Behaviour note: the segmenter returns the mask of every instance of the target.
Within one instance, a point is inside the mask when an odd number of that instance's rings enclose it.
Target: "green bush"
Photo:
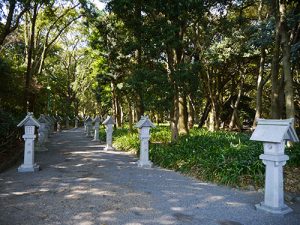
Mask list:
[[[192,129],[189,136],[181,136],[176,143],[170,143],[170,132],[168,127],[157,127],[151,130],[150,149],[150,158],[155,164],[165,168],[173,169],[185,173],[192,175],[204,181],[209,181],[227,185],[243,187],[244,186],[252,185],[258,188],[263,186],[264,180],[264,166],[258,156],[263,153],[263,148],[261,143],[249,140],[250,135],[242,133],[228,132],[224,131],[214,132],[210,132],[204,129]],[[139,155],[139,146],[140,142],[138,136],[138,131],[135,129],[133,133],[129,133],[127,129],[118,129],[114,131],[114,146],[118,149],[126,151],[132,151]],[[300,145],[296,144],[291,148],[287,149],[287,153],[290,157],[288,165],[300,166]],[[105,137],[105,133],[102,129],[102,136]]]
[[[243,186],[248,185],[261,186],[263,182],[264,167],[258,155],[262,153],[262,146],[258,143],[249,141],[249,136],[245,134],[234,133],[230,132],[209,132],[203,129],[192,129],[190,136],[181,136],[178,142],[164,145],[156,144],[151,146],[150,151],[150,156],[153,161],[160,166],[191,174],[203,180],[234,186]]]

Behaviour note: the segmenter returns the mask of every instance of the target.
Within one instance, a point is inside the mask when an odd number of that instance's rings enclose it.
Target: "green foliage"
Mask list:
[[[300,167],[300,144],[298,143],[293,143],[292,147],[287,148],[286,150],[286,154],[290,157],[287,164],[293,166],[295,166]]]
[[[221,132],[210,132],[204,129],[192,129],[189,136],[181,136],[179,140],[175,143],[170,143],[170,132],[168,127],[158,127],[151,130],[150,151],[150,158],[155,164],[165,168],[173,169],[185,173],[189,174],[205,181],[209,181],[227,185],[243,187],[249,185],[253,185],[256,187],[262,187],[264,180],[264,166],[259,158],[263,151],[262,145],[259,142],[249,141],[249,134],[220,131]],[[139,155],[139,140],[137,130],[132,135],[125,129],[119,129],[114,132],[114,146],[118,149],[129,151],[133,151]],[[286,151],[290,157],[287,165],[299,166],[300,158],[300,145],[296,144],[291,148]]]
[[[151,155],[155,163],[164,167],[178,170],[182,172],[190,173],[199,178],[207,181],[211,181],[223,184],[235,186],[242,186],[250,184],[257,186],[260,186],[263,182],[264,167],[259,159],[259,155],[262,151],[262,146],[255,142],[250,142],[248,135],[238,133],[218,132],[209,132],[203,129],[197,130],[193,129],[189,137],[187,136],[182,136],[178,142],[165,145],[154,145],[151,149]]]
[[[23,115],[19,115],[18,117],[2,110],[0,108],[0,139],[1,141],[3,137],[4,139],[11,131],[16,129],[17,124],[21,121],[22,117],[21,116]]]

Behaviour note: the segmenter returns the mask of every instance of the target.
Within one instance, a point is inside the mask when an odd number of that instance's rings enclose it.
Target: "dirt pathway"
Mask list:
[[[300,225],[300,205],[290,205],[295,211],[285,217],[275,216],[255,210],[254,204],[260,202],[263,197],[261,193],[253,192],[244,192],[194,180],[177,173],[159,168],[145,169],[138,168],[136,164],[137,159],[129,154],[121,152],[103,152],[104,145],[93,142],[83,134],[83,129],[74,129],[58,134],[53,134],[48,145],[49,151],[36,154],[36,160],[43,170],[36,173],[17,173],[15,168],[0,174],[0,225],[21,225],[56,224],[103,225],[126,224],[130,225],[151,224],[184,224],[227,225],[250,224],[257,225],[261,224],[280,225]]]

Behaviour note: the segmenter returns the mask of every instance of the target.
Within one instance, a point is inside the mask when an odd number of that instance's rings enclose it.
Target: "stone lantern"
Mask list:
[[[150,132],[150,128],[151,128],[155,127],[148,117],[149,116],[142,116],[140,120],[135,126],[136,127],[140,129],[140,133],[139,137],[141,142],[140,147],[140,158],[138,162],[138,166],[141,167],[149,168],[152,167],[152,163],[149,159],[149,146]]]
[[[62,131],[61,122],[62,122],[62,118],[59,116],[57,116],[57,132],[61,132]]]
[[[51,130],[51,124],[52,122],[50,118],[48,117],[50,116],[46,116],[42,114],[40,115],[42,116],[44,121],[45,121],[45,128],[44,130],[45,138],[44,142],[49,142],[49,137]]]
[[[39,124],[40,122],[40,127],[38,129],[38,142],[37,142],[35,150],[38,151],[47,151],[49,150],[45,147],[46,137],[46,133],[48,133],[48,131],[46,127],[47,121],[44,115],[42,114],[41,114],[38,120]]]
[[[75,120],[75,126],[73,127],[78,128],[79,117],[77,115],[74,120]]]
[[[110,116],[108,116],[104,122],[102,124],[106,126],[106,148],[105,146],[104,150],[114,150],[114,148],[112,146],[112,140],[113,126],[115,123],[112,117]]]
[[[94,128],[94,137],[93,141],[100,141],[99,136],[100,119],[99,116],[96,116],[93,121],[95,123]]]
[[[86,133],[87,130],[86,121],[88,117],[87,115],[86,118],[85,116],[83,121],[84,123],[84,132]]]
[[[266,166],[265,179],[265,186],[264,201],[256,205],[257,209],[266,211],[275,214],[279,214],[283,215],[292,211],[293,210],[284,204],[283,183],[283,167],[286,163],[289,158],[288,156],[284,154],[285,147],[286,141],[298,142],[299,140],[295,131],[293,127],[293,119],[279,120],[274,120],[258,119],[257,126],[250,139],[250,140],[259,141],[263,142],[264,154],[261,154],[259,158],[261,159]]]
[[[91,137],[92,135],[92,119],[88,116],[86,120],[85,119],[86,125],[86,135],[87,137]]]
[[[19,127],[24,126],[25,134],[22,136],[25,141],[24,150],[24,163],[18,168],[18,172],[34,172],[39,170],[39,166],[35,163],[34,162],[34,140],[36,136],[35,133],[35,127],[40,127],[40,123],[33,117],[33,113],[28,113],[26,117],[17,125]]]
[[[55,121],[53,117],[49,115],[47,115],[46,118],[47,119],[50,121],[50,125],[49,123],[50,127],[50,133],[51,135],[54,131],[54,125]]]
[[[56,120],[54,116],[50,116],[51,122],[52,120],[51,127],[51,132],[53,133],[54,132]]]

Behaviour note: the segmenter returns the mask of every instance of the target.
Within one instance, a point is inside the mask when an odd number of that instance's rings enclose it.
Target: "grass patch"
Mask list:
[[[257,187],[255,188],[263,187],[264,181],[264,170],[265,168],[258,156],[263,153],[263,148],[261,143],[249,140],[250,135],[242,133],[228,132],[224,131],[214,132],[210,132],[204,129],[192,129],[189,136],[181,136],[176,143],[170,143],[170,132],[168,127],[160,126],[151,130],[150,149],[150,158],[156,165],[189,174],[204,181],[209,181],[221,184],[237,187],[244,187],[250,185]],[[139,155],[139,144],[138,131],[135,129],[133,133],[129,133],[127,129],[116,129],[113,135],[114,140],[113,144],[118,149],[126,151],[131,151]],[[287,149],[287,154],[291,157],[287,164],[290,166],[299,166],[300,162],[300,145],[296,144],[291,148]],[[105,132],[103,130],[100,132],[102,140],[105,138]]]

